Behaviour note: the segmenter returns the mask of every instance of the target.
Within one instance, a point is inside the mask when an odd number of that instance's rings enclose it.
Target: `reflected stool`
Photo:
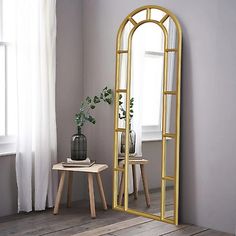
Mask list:
[[[130,157],[129,160],[129,165],[132,165],[132,169],[133,185],[134,193],[133,191],[134,197],[134,199],[137,199],[138,196],[137,183],[136,164],[140,166],[141,174],[142,181],[144,190],[146,203],[147,207],[150,207],[150,196],[149,191],[147,178],[145,172],[145,165],[148,164],[148,161],[149,160],[138,157]],[[120,206],[122,203],[123,196],[124,192],[124,174],[122,171],[120,184],[119,191],[119,198],[118,200]],[[120,158],[119,157],[120,163],[119,161],[119,165],[122,165],[124,168],[124,160]]]

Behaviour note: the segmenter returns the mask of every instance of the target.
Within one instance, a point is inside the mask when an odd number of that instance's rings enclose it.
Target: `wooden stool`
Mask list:
[[[134,194],[134,199],[137,199],[138,195],[137,184],[136,168],[136,164],[140,166],[141,174],[144,190],[146,202],[147,207],[150,207],[150,198],[148,186],[147,178],[146,178],[144,165],[148,163],[148,160],[146,159],[142,159],[133,157],[129,159],[129,164],[132,165],[133,184]],[[119,189],[119,198],[118,200],[120,206],[122,203],[123,196],[124,192],[124,175],[122,171],[120,186]],[[120,164],[124,166],[124,160],[121,160]]]
[[[53,165],[53,170],[57,170],[61,172],[61,176],[57,193],[54,210],[53,214],[58,214],[61,197],[65,180],[66,171],[68,174],[68,181],[67,202],[67,207],[71,207],[72,187],[73,176],[73,172],[78,172],[87,173],[88,175],[88,185],[90,204],[91,218],[96,218],[95,204],[94,195],[93,178],[93,174],[97,175],[96,176],[100,194],[104,210],[107,210],[107,206],[101,178],[100,173],[102,171],[108,168],[108,166],[104,164],[95,164],[90,167],[63,167],[62,163],[58,163],[58,164]]]

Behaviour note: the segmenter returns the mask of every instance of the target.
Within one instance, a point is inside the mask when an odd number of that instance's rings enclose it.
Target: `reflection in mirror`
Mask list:
[[[175,172],[174,174],[175,168],[174,170],[175,166],[175,143],[176,145],[175,139],[171,138],[167,138],[166,145],[166,167],[167,165],[166,172],[166,176],[174,176]]]
[[[161,20],[165,15],[166,14],[162,11],[158,9],[152,9],[151,12],[151,17],[152,19],[157,21],[161,21]]]
[[[138,22],[146,20],[146,13],[147,15],[146,10],[142,10],[144,11],[141,11],[135,15],[133,17],[134,20],[138,23]]]
[[[118,127],[121,128],[125,128],[125,121],[126,113],[125,115],[126,107],[126,93],[119,93],[119,114]],[[118,138],[121,138],[122,134],[121,132],[121,135],[118,135]],[[120,151],[120,149],[118,153],[122,152]],[[120,144],[120,141],[119,142]]]
[[[165,184],[165,193],[164,191],[165,199],[164,214],[164,218],[173,220],[174,218],[174,194],[173,181],[169,181],[167,180]]]
[[[127,53],[120,53],[119,64],[120,65],[119,72],[120,80],[119,85],[119,89],[126,89],[127,85],[126,82],[127,84]]]
[[[122,50],[127,50],[128,48],[128,41],[129,33],[133,27],[133,24],[132,23],[128,21],[124,28],[124,29],[121,35],[121,44],[119,49]]]
[[[168,48],[176,48],[178,44],[178,40],[177,33],[176,25],[171,17],[168,17],[163,24],[165,27],[167,31],[168,35]]]
[[[166,129],[167,133],[171,133],[172,134],[176,133],[176,116],[172,115],[176,113],[176,96],[170,95],[166,95],[166,122],[167,120]]]
[[[135,128],[139,130],[142,129],[143,134],[142,136],[145,140],[145,131],[147,134],[155,130],[161,136],[162,108],[162,98],[163,76],[164,48],[164,36],[162,31],[160,27],[153,23],[147,23],[142,25],[138,28],[134,34],[133,38],[132,47],[132,62],[131,66],[132,70],[131,79],[131,96],[134,97],[134,117],[133,121]]]
[[[124,174],[125,173],[121,172],[119,174],[119,190],[117,198],[118,196],[118,205],[122,207],[123,206],[124,206],[123,202],[124,196]],[[124,162],[123,164],[121,160],[119,160],[119,166],[120,168],[124,168]]]
[[[161,139],[162,113],[162,99],[163,77],[164,53],[164,35],[162,29],[157,25],[153,23],[145,23],[138,28],[134,33],[132,42],[131,71],[131,97],[134,97],[134,116],[131,120],[131,127],[137,134],[137,156],[132,159],[136,159],[131,161],[129,169],[130,167],[129,179],[131,179],[129,189],[129,194],[133,193],[129,198],[129,208],[140,211],[154,214],[160,216],[161,198],[161,167],[162,147],[161,142],[156,142]],[[133,186],[136,181],[136,191],[135,193]]]
[[[162,120],[164,61],[164,34],[162,30],[157,24],[151,23],[145,23],[138,28],[133,35],[132,44],[131,67],[131,95],[134,99],[134,116],[131,120],[131,129],[137,133],[137,141],[136,156],[129,160],[128,188],[129,196],[129,208],[140,211],[153,214],[160,216],[161,202],[161,176],[162,154]],[[166,129],[167,133],[175,133],[175,115],[170,114],[175,114],[176,104],[174,95],[168,95],[166,101]],[[174,176],[174,172],[175,144],[174,139],[166,138],[166,175]],[[174,81],[175,70],[174,66],[175,56],[175,52],[171,52],[171,56],[168,57],[167,90],[172,92],[175,85]],[[173,203],[173,181],[169,181],[165,189],[166,203],[169,207],[164,210],[170,209],[170,202]],[[154,11],[159,18],[164,17],[159,11]],[[169,28],[170,22],[167,26]]]
[[[176,91],[176,86],[177,86],[176,82],[177,82],[175,78],[176,72],[176,60],[177,62],[176,57],[176,53],[174,52],[169,52],[168,55],[168,63],[167,63],[169,68],[171,68],[171,70],[168,70],[167,77],[167,89],[165,90],[170,91]]]

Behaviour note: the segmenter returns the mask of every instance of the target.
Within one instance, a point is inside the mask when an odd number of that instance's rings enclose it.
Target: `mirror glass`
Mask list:
[[[161,176],[162,154],[162,121],[163,99],[163,86],[164,64],[164,35],[163,31],[157,24],[151,23],[146,23],[137,28],[133,36],[132,43],[131,68],[131,98],[134,98],[134,113],[131,122],[131,127],[136,133],[141,128],[141,150],[134,159],[133,163],[138,163],[137,159],[142,159],[141,164],[130,164],[129,169],[129,208],[144,212],[151,213],[160,216],[161,200]],[[176,105],[174,95],[167,95],[167,117],[166,128],[169,133],[175,133],[175,114]],[[166,141],[166,175],[170,176],[174,176],[174,166],[175,144],[174,139],[168,138]],[[165,192],[165,211],[168,211],[167,217],[173,216],[173,181],[166,181]],[[169,73],[168,87],[167,90],[173,91],[173,74]],[[156,12],[156,16],[160,16],[159,12]],[[134,189],[136,183],[137,194]],[[171,56],[175,57],[174,51]]]
[[[155,219],[171,223],[178,223],[176,208],[176,196],[178,196],[178,186],[175,186],[178,173],[178,133],[179,111],[180,107],[177,103],[179,98],[178,89],[180,77],[180,58],[178,55],[180,48],[180,32],[170,14],[158,8],[146,7],[134,14],[132,14],[125,19],[123,29],[121,26],[120,39],[118,36],[117,59],[116,88],[115,129],[116,134],[115,143],[115,172],[114,185],[115,189],[114,208],[117,206],[128,212],[143,216],[147,215],[151,216]],[[127,169],[127,184],[125,184],[125,169]],[[128,192],[127,196],[123,192]],[[130,145],[127,148],[126,143]],[[127,167],[124,163],[128,163]]]
[[[162,98],[164,54],[164,35],[162,29],[157,25],[153,23],[146,23],[138,27],[133,36],[132,43],[131,68],[131,95],[134,99],[134,115],[131,121],[131,128],[137,133],[141,133],[141,147],[133,163],[139,163],[136,159],[141,159],[140,164],[130,164],[128,178],[129,176],[129,208],[148,213],[151,213],[160,216],[161,198],[161,170],[162,148],[161,136],[162,116]],[[137,194],[134,190],[132,180],[136,179],[137,188]]]

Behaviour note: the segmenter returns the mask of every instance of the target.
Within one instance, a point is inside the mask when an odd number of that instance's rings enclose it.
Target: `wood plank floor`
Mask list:
[[[67,208],[63,205],[59,212],[59,215],[52,215],[52,208],[42,212],[34,212],[26,214],[19,214],[7,217],[0,218],[0,236],[6,236],[10,235],[19,236],[25,235],[32,236],[40,236],[44,235],[51,236],[66,236],[70,235],[77,236],[97,236],[101,235],[106,236],[155,236],[159,235],[172,236],[186,236],[190,235],[207,236],[229,236],[230,234],[219,232],[204,228],[191,225],[182,225],[176,226],[155,221],[141,217],[138,217],[128,214],[111,210],[105,211],[101,210],[102,206],[97,205],[97,218],[91,220],[87,201],[81,201],[72,204],[72,208]]]

